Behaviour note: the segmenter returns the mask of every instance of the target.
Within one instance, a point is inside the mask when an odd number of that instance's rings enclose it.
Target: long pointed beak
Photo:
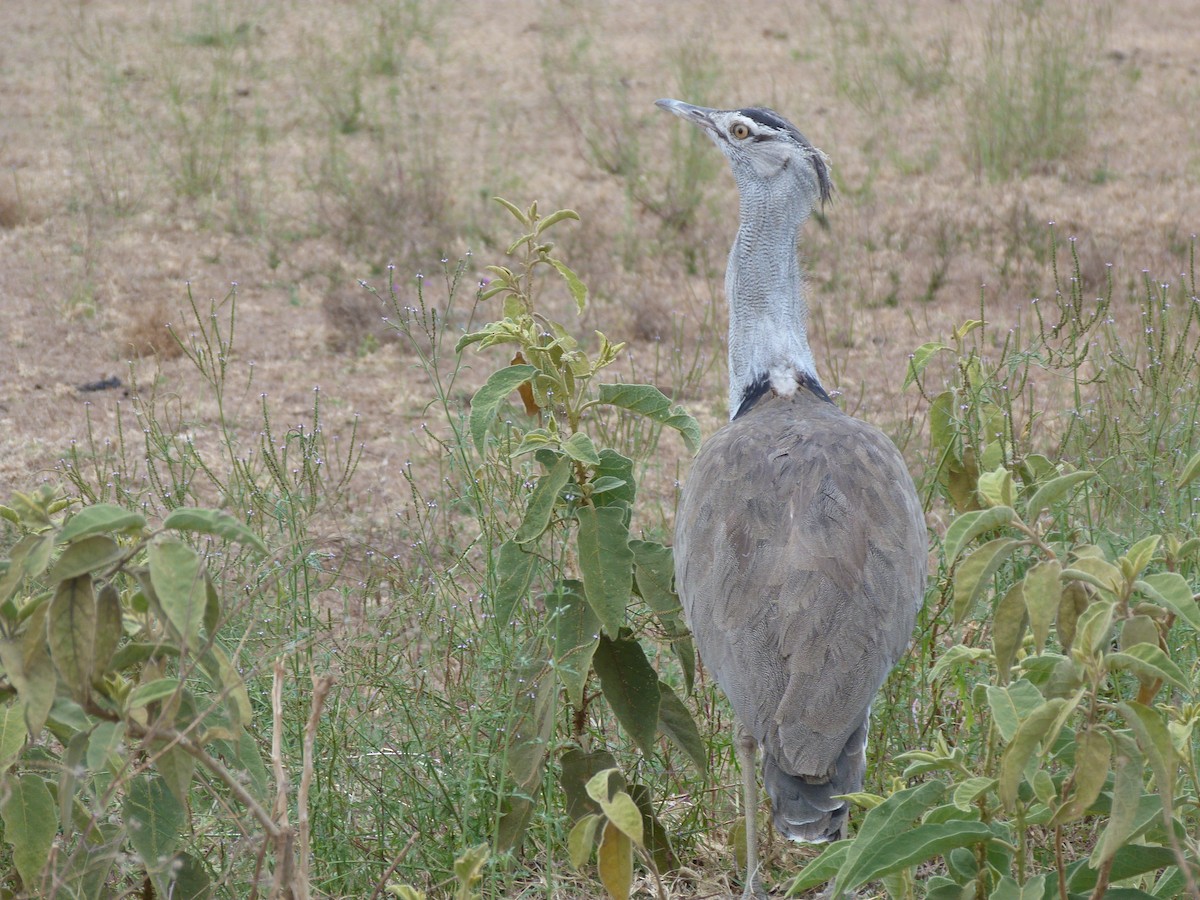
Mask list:
[[[655,105],[677,116],[700,126],[711,133],[715,133],[716,129],[711,117],[716,110],[696,106],[673,99],[661,99],[656,101]]]

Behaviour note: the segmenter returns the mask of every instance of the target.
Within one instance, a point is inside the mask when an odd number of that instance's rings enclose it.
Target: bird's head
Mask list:
[[[757,107],[729,110],[703,108],[672,99],[656,100],[657,106],[701,127],[727,157],[740,191],[754,184],[767,188],[774,194],[789,188],[800,191],[810,208],[829,200],[832,192],[828,162],[824,154],[816,148],[789,122],[770,109]]]

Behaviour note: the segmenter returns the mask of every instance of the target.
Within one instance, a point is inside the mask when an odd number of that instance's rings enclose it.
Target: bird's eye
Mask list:
[[[733,137],[739,140],[744,140],[750,136],[750,128],[744,122],[737,122],[730,127],[730,132]]]

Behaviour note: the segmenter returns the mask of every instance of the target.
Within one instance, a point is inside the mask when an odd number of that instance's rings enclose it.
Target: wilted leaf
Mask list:
[[[572,270],[564,263],[556,259],[550,259],[550,262],[566,282],[580,314],[584,313],[588,294],[586,286]]]
[[[0,781],[0,812],[4,825],[3,839],[13,848],[13,862],[26,888],[36,895],[42,870],[47,862],[54,838],[58,830],[58,812],[48,785],[41,775],[27,773],[18,777],[7,773]]]
[[[491,427],[500,406],[511,393],[521,385],[529,381],[538,371],[536,367],[531,365],[519,365],[505,368],[494,372],[472,398],[469,419],[469,428],[475,446],[481,457],[484,453],[487,432]]]
[[[163,526],[173,530],[212,535],[231,542],[244,544],[251,547],[264,555],[268,554],[268,549],[261,539],[242,522],[233,516],[221,510],[198,508],[179,508],[172,511],[163,522]]]
[[[1056,623],[1058,639],[1064,650],[1069,651],[1073,644],[1079,617],[1089,604],[1087,590],[1082,583],[1075,581],[1069,581],[1063,587]]]
[[[654,812],[649,788],[640,784],[629,785],[628,791],[642,816],[644,846],[651,856],[660,874],[679,868],[679,862],[671,846],[668,833]]]
[[[506,767],[516,783],[528,793],[541,781],[542,765],[549,747],[548,742],[553,726],[555,687],[553,678],[546,662],[536,658],[536,652],[528,654],[534,661],[517,667],[513,673],[511,686],[514,696],[512,715],[508,728],[510,740],[505,757]]]
[[[659,720],[660,694],[657,675],[651,667],[639,642],[629,638],[614,640],[602,635],[593,659],[593,665],[599,677],[603,693],[622,727],[646,755],[652,753]]]
[[[1023,580],[1024,587],[1023,593],[1035,644],[1036,653],[1040,654],[1044,648],[1052,624],[1059,610],[1062,596],[1061,566],[1057,559],[1051,559],[1039,563],[1027,572]]]
[[[634,555],[629,546],[629,535],[625,519],[626,511],[622,506],[596,507],[583,504],[577,511],[578,522],[577,541],[579,562],[586,598],[608,635],[615,638],[625,621],[626,608],[632,589]]]
[[[106,674],[123,632],[121,601],[116,588],[107,583],[102,585],[96,597],[96,629],[94,651],[94,672],[97,678]]]
[[[598,869],[601,880],[612,900],[628,900],[632,883],[632,844],[628,836],[610,820],[605,823],[598,852]]]
[[[135,512],[131,512],[113,504],[99,503],[82,509],[70,518],[66,524],[57,534],[57,542],[61,544],[94,534],[140,530],[147,524],[144,516]]]

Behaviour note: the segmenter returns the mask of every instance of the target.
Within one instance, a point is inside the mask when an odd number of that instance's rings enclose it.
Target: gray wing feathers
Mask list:
[[[685,486],[677,516],[675,547],[677,586],[701,656],[729,698],[739,719],[763,747],[764,759],[782,775],[801,777],[807,786],[832,779],[836,794],[861,789],[863,764],[849,762],[845,752],[865,743],[865,725],[872,699],[908,643],[924,592],[927,546],[921,507],[901,456],[884,434],[802,390],[793,398],[772,398],[723,428],[703,446]],[[764,776],[769,788],[784,779]]]

